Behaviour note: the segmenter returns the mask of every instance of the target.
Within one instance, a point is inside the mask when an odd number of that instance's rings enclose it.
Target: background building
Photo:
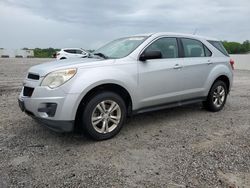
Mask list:
[[[8,49],[0,48],[0,57],[5,58],[29,58],[34,57],[34,51],[31,49]]]

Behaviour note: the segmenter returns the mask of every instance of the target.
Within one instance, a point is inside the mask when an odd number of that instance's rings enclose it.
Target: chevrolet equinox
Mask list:
[[[73,130],[78,125],[93,138],[97,140],[101,140],[108,139],[116,135],[121,129],[125,121],[126,117],[140,113],[199,102],[203,102],[204,107],[208,110],[214,112],[220,111],[225,104],[229,92],[232,85],[234,62],[230,58],[227,52],[219,40],[212,38],[184,34],[172,33],[153,33],[137,35],[118,39],[107,44],[90,54],[86,58],[82,59],[65,60],[46,63],[34,66],[29,69],[27,76],[24,81],[22,90],[18,100],[21,110],[32,117],[55,131],[68,132]]]

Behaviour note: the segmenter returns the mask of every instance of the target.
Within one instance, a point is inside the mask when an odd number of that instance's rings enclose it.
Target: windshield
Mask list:
[[[133,37],[128,37],[115,40],[94,51],[94,54],[101,54],[106,57],[109,58],[122,58],[127,56],[128,55],[138,47],[146,38],[145,36],[137,36]]]

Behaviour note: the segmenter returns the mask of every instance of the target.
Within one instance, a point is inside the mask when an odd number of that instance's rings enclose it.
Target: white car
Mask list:
[[[83,58],[88,56],[88,52],[87,52],[80,48],[64,48],[66,49],[61,49],[58,53],[57,51],[56,58],[58,60],[73,58]]]

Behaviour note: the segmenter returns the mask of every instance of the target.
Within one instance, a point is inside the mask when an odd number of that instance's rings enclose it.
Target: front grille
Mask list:
[[[34,90],[34,88],[28,87],[25,86],[23,89],[23,96],[31,97]]]
[[[28,76],[29,79],[39,80],[40,77],[38,77],[40,76],[35,74],[29,73]]]

